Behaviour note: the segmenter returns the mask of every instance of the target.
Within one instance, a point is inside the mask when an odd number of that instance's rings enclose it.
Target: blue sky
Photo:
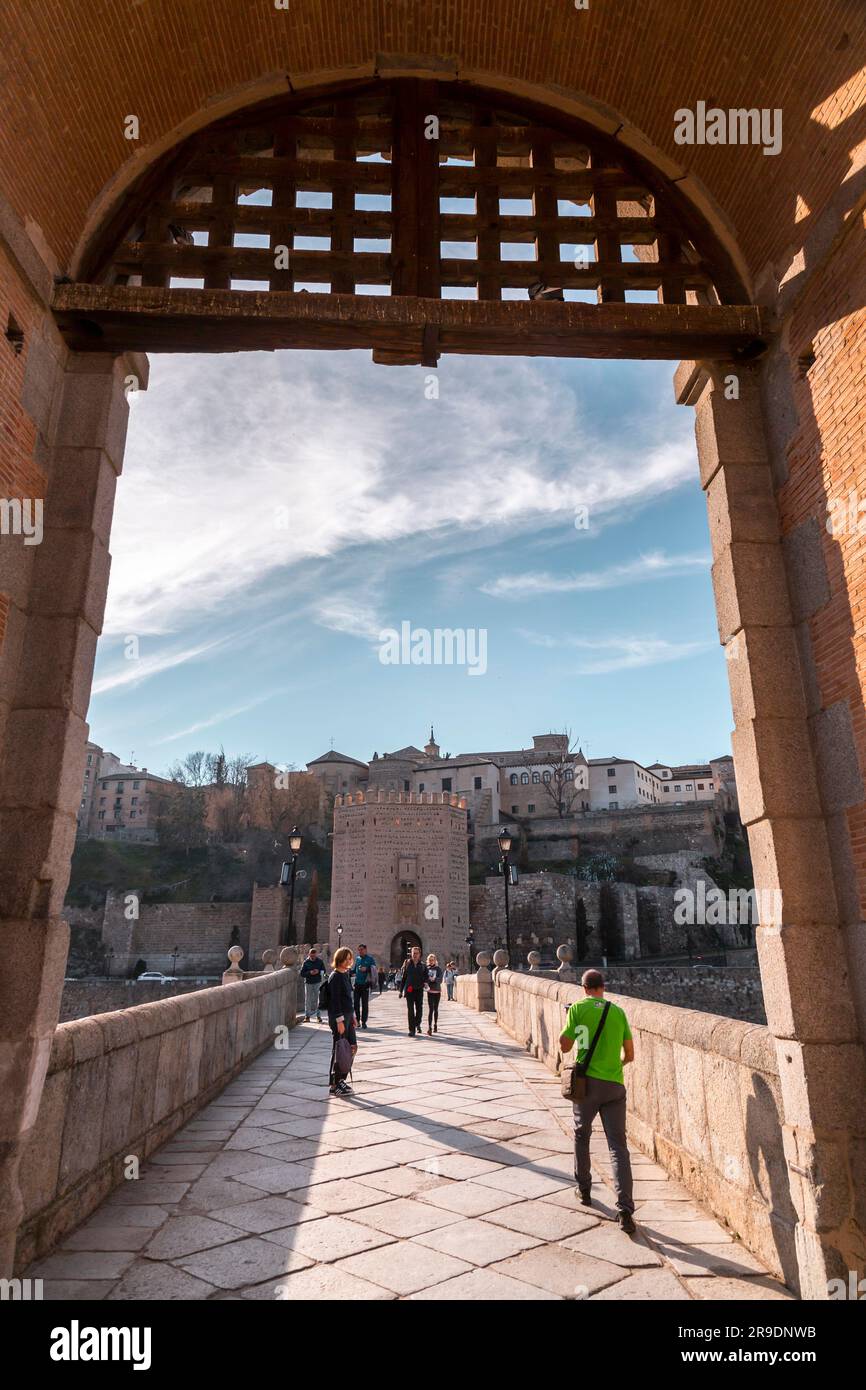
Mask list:
[[[724,659],[716,633],[705,504],[698,483],[691,412],[673,405],[672,364],[443,357],[439,369],[374,367],[367,352],[153,357],[149,390],[132,398],[129,437],[112,538],[112,574],[89,717],[92,739],[158,773],[193,748],[215,748],[299,766],[333,746],[360,758],[424,740],[432,721],[443,752],[520,747],[539,732],[569,728],[590,756],[690,762],[728,751],[731,719]],[[380,633],[407,621],[416,627],[485,629],[488,670],[475,677],[459,666],[392,666],[380,662]]]

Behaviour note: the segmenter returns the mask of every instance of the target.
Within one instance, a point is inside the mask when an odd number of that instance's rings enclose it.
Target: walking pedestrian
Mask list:
[[[600,1114],[611,1157],[620,1227],[627,1234],[635,1233],[632,1173],[626,1137],[626,1090],[622,1068],[634,1060],[634,1044],[626,1015],[622,1008],[604,999],[604,977],[600,971],[591,969],[584,972],[581,982],[586,997],[569,1008],[565,1027],[559,1038],[561,1051],[565,1055],[578,1040],[576,1067],[579,1074],[585,1066],[585,1096],[573,1102],[575,1142],[575,1178],[583,1205],[591,1204],[590,1138],[595,1117]]]
[[[454,997],[454,990],[456,975],[453,962],[448,962],[445,968],[443,979],[446,987],[448,1001],[452,1001]]]
[[[359,945],[359,952],[354,967],[354,1011],[361,1028],[367,1030],[368,1024],[369,1002],[373,971],[377,968],[373,955],[368,955],[366,945]]]
[[[403,970],[400,991],[401,997],[405,996],[407,1003],[409,1036],[420,1035],[422,1023],[423,997],[426,980],[426,968],[421,959],[421,946],[413,946],[410,956]]]
[[[330,1068],[330,1093],[341,1096],[352,1095],[352,1089],[345,1080],[351,1069],[351,1062],[357,1051],[356,1022],[353,1005],[353,993],[349,974],[354,958],[352,951],[344,946],[335,952],[328,981],[328,1016],[333,1038],[333,1043]],[[349,1044],[350,1051],[348,1059],[344,1058],[345,1048],[341,1045],[344,1041]]]
[[[428,1035],[438,1031],[438,1013],[442,986],[443,972],[434,953],[428,954],[425,985],[427,994],[428,1008]]]
[[[325,962],[318,954],[316,946],[311,946],[307,957],[303,962],[300,973],[304,986],[305,1023],[310,1021],[311,1013],[315,1012],[317,1023],[322,1023],[319,999],[319,993],[320,987],[326,975]]]
[[[377,974],[378,993],[380,997],[387,984],[387,975],[384,965],[378,969]]]

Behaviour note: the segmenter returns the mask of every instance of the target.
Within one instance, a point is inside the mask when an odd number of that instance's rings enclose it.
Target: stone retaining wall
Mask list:
[[[175,981],[169,982],[102,979],[66,979],[62,995],[60,1021],[62,1023],[93,1015],[115,1011],[172,998],[211,986],[218,982],[214,979],[205,983],[194,981]]]
[[[608,989],[615,993],[621,992],[633,999],[643,999],[687,1009],[692,1009],[763,1025],[766,1021],[760,974],[758,967],[700,966],[637,966],[609,966],[604,972]]]
[[[635,1063],[627,1069],[630,1142],[663,1166],[740,1239],[774,1274],[796,1287],[797,1269],[793,1242],[796,1217],[790,1198],[787,1168],[782,1145],[779,1070],[772,1036],[764,1026],[613,994],[611,998],[627,1010],[635,1042]],[[555,1072],[560,1062],[558,1040],[569,1004],[584,996],[580,987],[504,970],[496,978],[497,1021],[504,1030]]]
[[[16,1269],[20,1270],[52,1248],[124,1180],[125,1161],[132,1154],[142,1162],[226,1086],[259,1053],[273,1043],[278,1025],[296,1026],[297,970],[292,968],[170,999],[60,1024],[56,1030],[36,1124],[20,1168],[24,1210],[16,1252]]]

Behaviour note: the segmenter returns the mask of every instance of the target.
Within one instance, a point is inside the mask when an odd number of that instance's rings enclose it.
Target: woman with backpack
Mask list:
[[[345,1080],[352,1068],[352,1062],[357,1049],[353,991],[350,976],[354,955],[350,948],[341,947],[334,954],[331,972],[327,981],[327,1005],[329,1022],[334,1039],[330,1072],[330,1094],[343,1096],[352,1095],[352,1089]]]

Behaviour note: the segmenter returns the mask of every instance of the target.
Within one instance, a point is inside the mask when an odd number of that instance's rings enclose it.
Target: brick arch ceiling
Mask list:
[[[624,121],[673,163],[666,172],[697,180],[726,218],[753,276],[771,262],[785,264],[833,193],[851,172],[851,152],[865,137],[863,62],[866,51],[866,5],[856,0],[703,0],[592,0],[585,12],[568,0],[289,0],[285,11],[266,0],[122,0],[109,5],[52,0],[7,0],[0,15],[0,48],[6,69],[0,76],[0,188],[51,260],[66,270],[103,191],[177,129],[198,123],[246,84],[257,93],[266,81],[300,87],[329,74],[395,75],[413,54],[439,58],[447,72],[500,86],[529,83],[555,92],[587,95],[608,115],[612,131]],[[780,107],[785,115],[782,153],[768,157],[755,147],[675,145],[674,112],[702,101],[723,107]],[[141,145],[124,140],[123,120],[130,113],[141,119]]]

